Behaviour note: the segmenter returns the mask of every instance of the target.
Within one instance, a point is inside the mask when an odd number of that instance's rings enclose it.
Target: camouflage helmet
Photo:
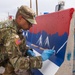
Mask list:
[[[28,6],[22,5],[18,10],[21,15],[28,21],[32,24],[37,24],[36,19],[35,21],[35,16],[36,16],[34,11],[30,8]]]

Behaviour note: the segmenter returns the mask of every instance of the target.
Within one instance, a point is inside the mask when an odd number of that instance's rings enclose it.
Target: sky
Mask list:
[[[4,20],[8,18],[8,15],[12,15],[14,18],[18,7],[20,7],[22,5],[26,5],[30,7],[30,0],[0,0],[0,21]],[[49,12],[50,13],[55,12],[55,6],[59,3],[57,2],[61,0],[38,0],[38,15],[41,15],[45,12]],[[62,0],[65,1],[65,8],[64,6],[65,9],[73,7],[74,9],[75,7],[75,0]],[[36,13],[36,0],[32,0],[32,8]]]

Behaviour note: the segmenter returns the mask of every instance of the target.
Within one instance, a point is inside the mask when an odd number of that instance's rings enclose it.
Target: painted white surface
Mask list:
[[[49,60],[47,60],[43,62],[43,65],[41,69],[39,69],[43,75],[55,75],[55,74],[59,68],[59,66],[58,66]],[[41,55],[36,51],[34,49],[34,52],[36,53],[36,57],[37,56]]]

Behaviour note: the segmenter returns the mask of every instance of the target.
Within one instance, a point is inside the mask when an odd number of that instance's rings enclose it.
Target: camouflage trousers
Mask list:
[[[22,70],[14,71],[14,70],[13,66],[9,63],[8,62],[5,66],[5,72],[1,75],[33,75],[31,72],[31,70]]]
[[[20,70],[15,73],[18,75],[35,75],[33,74],[32,74],[31,70]]]
[[[8,62],[5,66],[5,72],[1,75],[17,75],[14,70],[13,66],[9,63]]]

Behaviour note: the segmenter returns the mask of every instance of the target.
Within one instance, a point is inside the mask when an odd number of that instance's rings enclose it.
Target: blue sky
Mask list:
[[[17,12],[17,7],[21,7],[19,6],[24,5],[30,6],[30,0],[0,0],[0,21],[3,20],[7,19],[8,15],[8,12],[10,16],[11,15],[15,16],[16,10]],[[56,5],[59,3],[57,2],[61,0],[38,0],[38,14],[40,15],[44,13],[44,12],[48,12],[51,13],[55,11],[55,5]],[[75,0],[64,0],[65,2],[65,10],[66,8],[75,7]],[[32,8],[36,13],[36,4],[35,1],[37,0],[32,0]]]

